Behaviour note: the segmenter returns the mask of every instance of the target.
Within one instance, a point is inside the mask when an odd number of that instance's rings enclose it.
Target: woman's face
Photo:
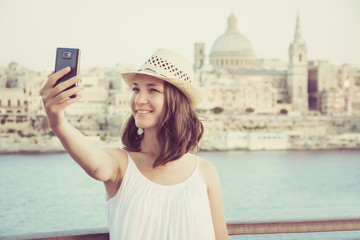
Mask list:
[[[160,79],[153,77],[141,74],[137,74],[133,81],[132,86],[133,94],[131,100],[131,105],[132,113],[134,117],[136,126],[143,129],[150,128],[154,128],[158,127],[163,110],[164,106],[164,81]]]

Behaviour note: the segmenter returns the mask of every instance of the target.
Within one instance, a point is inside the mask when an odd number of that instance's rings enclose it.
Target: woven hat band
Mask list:
[[[184,68],[183,64],[177,64],[176,62],[172,62],[164,58],[157,55],[153,55],[142,65],[140,70],[139,71],[139,72],[146,71],[152,71],[157,74],[161,75],[168,78],[172,78],[184,81],[185,82],[191,83],[192,81],[193,76],[192,67],[191,65]]]

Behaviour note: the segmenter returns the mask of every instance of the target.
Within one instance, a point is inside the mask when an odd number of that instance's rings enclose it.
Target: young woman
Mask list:
[[[123,73],[122,77],[133,91],[131,102],[132,115],[124,128],[122,135],[123,149],[102,149],[93,145],[65,119],[63,111],[69,105],[80,99],[80,86],[63,91],[79,81],[79,77],[75,77],[54,87],[55,82],[71,70],[66,68],[49,75],[49,79],[41,91],[42,98],[52,131],[58,136],[67,152],[90,176],[104,183],[107,195],[109,231],[111,239],[148,239],[161,240],[180,239],[189,240],[229,239],[223,211],[221,186],[216,169],[210,162],[190,153],[197,145],[203,134],[203,127],[193,110],[200,101],[201,97],[197,89],[192,85],[193,73],[191,64],[181,56],[169,50],[158,49],[138,71]],[[70,98],[72,94],[77,94],[77,98]]]

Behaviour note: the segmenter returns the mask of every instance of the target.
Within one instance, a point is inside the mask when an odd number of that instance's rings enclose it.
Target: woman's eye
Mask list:
[[[137,92],[139,91],[139,88],[134,87],[133,86],[132,91]]]
[[[150,89],[150,92],[160,92],[156,89],[152,89],[154,88]]]

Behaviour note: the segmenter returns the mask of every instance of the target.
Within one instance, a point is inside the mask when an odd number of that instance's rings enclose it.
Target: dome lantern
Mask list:
[[[228,19],[228,25],[227,32],[238,32],[237,25],[237,19],[235,15],[233,14],[231,14]]]

